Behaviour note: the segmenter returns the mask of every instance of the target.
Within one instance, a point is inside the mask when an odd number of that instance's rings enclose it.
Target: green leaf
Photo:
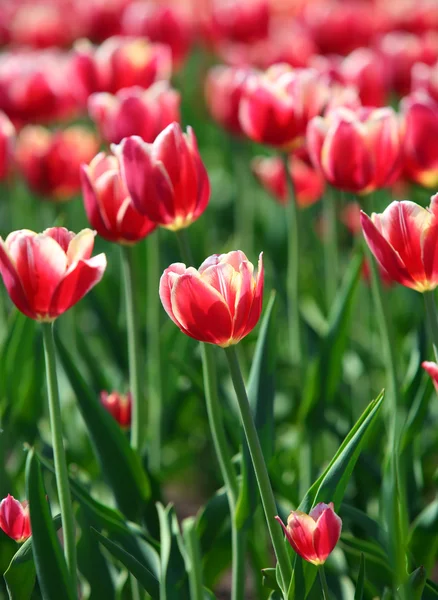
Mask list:
[[[182,597],[189,597],[187,577],[186,576],[184,560],[180,552],[178,541],[178,523],[172,505],[168,505],[165,509],[161,503],[157,503],[157,508],[160,527],[161,572],[160,575],[160,600],[177,600]]]
[[[276,568],[266,568],[262,569],[262,573],[263,579],[262,583],[264,587],[266,587],[272,590],[277,590],[278,592],[282,592],[278,584],[276,576]]]
[[[362,552],[360,559],[360,564],[358,576],[355,591],[354,600],[363,600],[364,589],[365,575],[365,558]]]
[[[423,510],[414,521],[411,528],[409,546],[415,561],[419,565],[423,565],[428,573],[430,573],[435,563],[436,555],[438,548],[438,499],[435,499],[427,506]]]
[[[422,600],[423,596],[423,592],[425,587],[427,578],[426,571],[423,566],[421,566],[410,574],[408,580],[404,585],[404,597],[410,600]]]
[[[118,424],[102,406],[81,375],[66,348],[58,337],[56,337],[57,345],[61,362],[76,396],[81,413],[87,426],[106,479],[110,485],[119,507],[126,516],[134,521],[138,519],[151,493],[150,482],[144,470],[139,456],[130,446],[128,441]]]
[[[74,600],[77,591],[72,589],[72,585],[58,538],[53,524],[45,494],[39,462],[32,449],[28,456],[26,466],[26,493],[29,503],[32,537],[32,548],[38,580],[44,600],[58,600],[62,598],[66,600]]]
[[[275,326],[276,321],[274,307],[276,294],[272,293],[262,321],[251,368],[248,384],[248,397],[263,453],[266,463],[270,460],[273,453],[274,443],[274,411],[276,351]],[[254,514],[258,496],[254,471],[245,436],[242,431],[242,483],[238,500],[235,517],[238,528],[243,527]]]
[[[155,575],[140,563],[134,556],[127,552],[119,545],[113,542],[98,532],[96,529],[92,528],[93,533],[99,541],[116,559],[120,561],[139,582],[152,598],[152,600],[158,600],[160,597],[160,585]]]

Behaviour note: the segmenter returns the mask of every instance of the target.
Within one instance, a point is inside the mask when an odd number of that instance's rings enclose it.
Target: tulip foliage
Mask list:
[[[438,15],[434,0],[293,1],[259,0],[111,0],[6,0],[0,10],[0,598],[19,600],[430,600],[438,599],[438,506],[436,497],[438,425],[438,158]]]

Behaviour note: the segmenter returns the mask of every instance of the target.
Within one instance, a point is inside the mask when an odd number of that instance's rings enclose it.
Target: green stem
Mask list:
[[[294,185],[289,169],[289,159],[286,153],[281,154],[284,165],[288,190],[288,202],[286,207],[287,221],[287,236],[288,246],[287,269],[287,295],[288,315],[289,341],[291,356],[293,364],[300,366],[302,358],[301,322],[300,322],[298,294],[299,282],[299,236],[298,209],[296,203]]]
[[[324,567],[325,566],[321,565],[318,570],[320,579],[323,596],[323,600],[329,600],[329,593],[325,572]]]
[[[287,592],[291,577],[291,567],[281,529],[277,526],[274,517],[278,513],[267,469],[253,419],[234,345],[224,349],[225,350],[235,391],[239,406],[242,423],[250,452],[264,510],[268,528],[278,563],[283,583],[283,591]]]
[[[62,522],[64,545],[64,551],[69,572],[75,591],[77,587],[77,572],[75,534],[75,528],[71,497],[69,488],[67,464],[63,442],[61,412],[56,367],[56,359],[52,323],[41,323],[42,327],[45,359],[50,423],[54,460],[55,474]]]
[[[438,363],[438,317],[434,294],[434,292],[430,291],[423,294],[426,310],[430,333],[431,335],[435,359]]]
[[[161,463],[162,415],[162,390],[161,367],[160,324],[161,307],[158,293],[160,272],[159,237],[159,229],[147,238],[147,312],[146,316],[147,324],[147,340],[148,398],[148,432],[149,466],[153,472],[159,472]]]
[[[144,414],[144,404],[141,392],[142,390],[142,380],[140,366],[140,357],[138,337],[139,327],[135,293],[135,276],[133,247],[121,245],[123,276],[124,274],[125,302],[127,329],[129,370],[130,390],[132,401],[131,438],[131,446],[135,449],[141,452],[144,444],[146,420]]]
[[[245,530],[237,528],[234,517],[233,519],[232,530],[232,591],[231,600],[241,600],[245,598],[245,565],[247,541],[247,533]]]
[[[187,267],[189,266],[193,266],[194,262],[193,256],[189,242],[187,234],[186,229],[182,229],[175,231],[179,248],[181,256]]]
[[[201,558],[199,543],[196,532],[196,522],[193,517],[189,517],[182,522],[183,536],[188,556],[188,561],[187,561],[190,592],[190,596],[191,600],[203,600],[204,596],[202,577]]]
[[[324,232],[324,251],[325,267],[326,299],[327,311],[329,311],[334,299],[337,290],[339,270],[339,262],[337,242],[337,224],[336,203],[332,190],[327,189],[323,199],[324,224],[326,228]]]

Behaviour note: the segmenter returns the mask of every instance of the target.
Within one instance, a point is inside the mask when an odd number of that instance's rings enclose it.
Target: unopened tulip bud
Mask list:
[[[334,507],[333,503],[328,504],[322,503],[318,503],[309,514],[299,511],[292,511],[287,520],[286,526],[279,517],[275,517],[282,526],[287,539],[295,552],[305,560],[315,565],[323,565],[335,547],[340,537],[342,526],[342,521],[338,515],[334,512]]]
[[[424,370],[428,373],[431,378],[437,392],[438,394],[438,364],[434,362],[429,361],[425,361],[421,363]]]
[[[132,401],[130,393],[122,394],[115,392],[108,393],[107,391],[101,391],[100,398],[101,402],[104,407],[114,418],[122,428],[129,428],[131,424],[131,417]]]
[[[30,517],[28,504],[27,500],[21,503],[12,496],[8,494],[8,496],[0,502],[0,528],[10,537],[20,544],[30,537],[31,533]]]

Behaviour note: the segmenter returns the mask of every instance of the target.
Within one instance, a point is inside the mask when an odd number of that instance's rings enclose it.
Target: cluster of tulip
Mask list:
[[[332,1],[204,0],[201,3],[78,0],[7,1],[0,8],[0,182],[8,205],[0,231],[26,215],[20,213],[23,194],[34,207],[39,201],[22,190],[22,178],[32,194],[51,202],[35,220],[50,216],[42,234],[22,228],[0,238],[0,271],[6,292],[18,311],[33,321],[43,339],[51,446],[48,453],[48,432],[20,440],[29,444],[25,470],[26,501],[20,502],[9,493],[0,504],[0,529],[24,548],[9,556],[4,580],[10,599],[30,600],[36,588],[45,600],[117,596],[110,572],[129,574],[120,585],[131,598],[215,598],[208,588],[232,564],[232,600],[247,598],[246,558],[253,560],[258,598],[266,597],[259,583],[261,569],[275,551],[277,569],[263,568],[263,580],[272,598],[308,598],[318,572],[324,598],[438,598],[431,568],[436,560],[436,542],[429,551],[419,533],[437,504],[427,505],[429,491],[423,483],[419,459],[414,472],[405,465],[430,404],[423,367],[438,390],[438,316],[433,291],[438,287],[438,12],[434,0],[406,0],[397,9],[383,0]],[[171,365],[174,345],[193,353],[194,364],[200,360],[189,341],[162,326],[163,310],[186,337],[199,341],[208,427],[224,488],[210,501],[224,500],[221,516],[207,504],[198,520],[184,519],[181,533],[172,509],[163,505],[164,435],[169,393],[163,365]],[[380,445],[372,468],[383,475],[382,522],[372,505],[375,499],[357,499],[357,507],[341,505],[365,440],[376,425],[383,398],[382,394],[357,419],[339,412],[339,424],[331,414],[349,353],[344,354],[348,319],[362,271],[370,282],[383,350],[387,409],[384,416],[388,447]],[[286,263],[283,272],[269,251],[259,254],[257,270],[241,249],[208,256],[196,270],[187,231],[220,245],[215,231],[196,229],[212,209],[217,190],[208,158],[214,136],[222,159],[228,149],[236,192],[235,232],[226,246],[243,248],[251,256],[263,224],[257,222],[253,196],[261,193],[245,174],[252,170],[256,180],[281,205],[268,207],[286,222]],[[411,360],[415,374],[402,391],[383,283],[398,284],[424,294],[427,327],[436,362],[428,361],[424,339]],[[86,329],[102,340],[107,336],[117,355],[120,337],[106,329],[126,328],[127,356],[120,360],[122,380],[130,380],[128,393],[115,392],[113,369],[98,362],[82,340],[81,326],[65,317],[54,335],[54,323],[105,279],[114,306],[98,327],[104,308],[81,312]],[[300,406],[293,414],[299,457],[288,483],[273,475],[271,438],[274,430],[273,347],[277,344],[288,373],[282,392]],[[74,444],[62,416],[64,388],[59,393],[57,355],[77,399],[94,451],[105,473],[105,486],[93,484],[94,466],[88,464],[77,473],[67,465]],[[318,231],[319,247],[313,273],[319,274],[318,258],[324,256],[326,296],[312,318],[302,288],[307,262],[307,241]],[[10,348],[21,347],[28,321],[13,321],[16,315],[2,299],[0,344],[6,382]],[[262,318],[265,281],[276,280],[284,306],[287,340],[274,328],[272,298]],[[247,386],[240,366],[241,343],[262,320]],[[333,551],[339,562],[349,547],[362,553],[360,560],[333,570],[328,579],[323,566]],[[373,539],[356,541],[344,531],[341,551],[342,510],[354,531],[357,524]],[[385,576],[365,582],[365,559],[385,564]],[[314,430],[327,428],[339,448],[328,462],[325,433],[313,444]],[[8,421],[8,384],[0,384],[0,418],[12,428],[14,419]],[[208,117],[188,90],[191,77],[203,88]],[[422,487],[423,498],[408,509],[410,478]],[[119,305],[117,262],[111,248],[118,245],[121,255],[123,302]],[[45,496],[42,471],[55,474],[56,490]],[[191,57],[218,57],[225,65],[191,64]],[[215,545],[225,544],[216,531],[225,528],[226,559],[212,553]],[[179,248],[179,258],[159,274],[165,258]],[[338,219],[346,224],[353,240],[338,236]],[[181,372],[193,383],[197,369],[181,364]],[[219,346],[229,368],[220,382]],[[66,333],[77,339],[71,352],[62,342]],[[99,562],[99,575],[91,574],[87,556]],[[89,364],[91,385],[81,373],[80,361]],[[60,519],[52,519],[50,497],[59,506]],[[81,194],[81,219],[71,210]],[[288,500],[287,524],[278,494]],[[396,199],[412,192],[421,203]],[[13,446],[0,440],[0,447],[15,457]],[[341,592],[339,580],[348,575],[349,589]],[[140,298],[147,306],[146,323],[141,319]],[[181,124],[192,113],[195,119],[184,131]],[[83,220],[84,213],[92,229],[74,226]],[[229,387],[236,395],[228,415]],[[344,269],[352,241],[354,257]],[[422,195],[435,193],[427,208]],[[93,256],[95,242],[106,250]],[[374,368],[372,352],[367,349],[369,363]]]

